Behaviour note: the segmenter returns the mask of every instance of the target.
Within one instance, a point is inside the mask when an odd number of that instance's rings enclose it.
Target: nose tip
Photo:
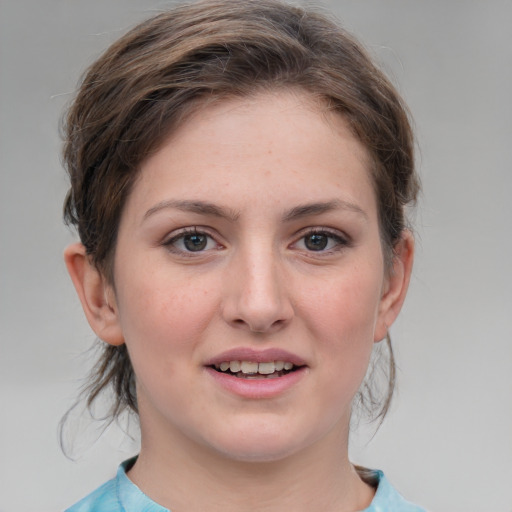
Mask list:
[[[272,311],[269,307],[269,310],[256,312],[247,310],[239,315],[239,317],[234,319],[233,324],[242,328],[246,327],[250,331],[254,333],[269,333],[278,330],[288,322],[284,315],[279,315],[276,311]]]
[[[232,281],[232,286],[228,289],[224,310],[224,314],[226,321],[236,328],[244,328],[253,333],[271,333],[283,328],[293,316],[293,308],[289,298],[286,286],[276,269],[272,268],[259,269],[253,268],[237,276]]]

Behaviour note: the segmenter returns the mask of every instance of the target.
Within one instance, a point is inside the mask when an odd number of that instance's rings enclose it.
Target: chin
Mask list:
[[[211,447],[225,458],[233,461],[259,463],[274,462],[282,460],[292,456],[314,442],[303,435],[288,428],[278,425],[258,422],[260,424],[254,422],[249,428],[237,429],[230,429],[223,438],[210,443]]]
[[[245,463],[268,463],[281,461],[291,456],[299,450],[296,448],[289,447],[268,445],[264,446],[260,445],[258,446],[240,446],[232,447],[228,450],[220,450],[221,455],[225,458],[233,461]]]

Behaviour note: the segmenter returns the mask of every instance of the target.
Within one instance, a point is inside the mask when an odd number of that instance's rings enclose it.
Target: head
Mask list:
[[[70,176],[71,186],[65,202],[65,220],[76,227],[88,259],[115,292],[115,266],[118,235],[126,204],[135,185],[140,178],[141,169],[186,122],[206,109],[228,102],[253,99],[268,94],[292,92],[310,98],[312,104],[321,105],[324,111],[343,119],[350,133],[365,150],[368,174],[375,196],[382,254],[388,272],[392,272],[393,260],[406,229],[405,207],[416,198],[418,183],[414,170],[413,139],[406,109],[397,92],[356,41],[325,16],[273,0],[249,1],[212,0],[178,7],[142,23],[112,45],[87,71],[65,121],[64,162]],[[127,408],[138,411],[133,370],[125,343],[105,344],[88,392],[89,405],[107,386],[113,386],[115,393],[114,417]],[[388,390],[383,401],[375,405],[370,393],[370,403],[378,416],[387,412],[394,384],[394,359],[390,351]]]

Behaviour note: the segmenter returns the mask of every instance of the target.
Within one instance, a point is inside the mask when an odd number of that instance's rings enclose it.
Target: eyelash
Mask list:
[[[316,236],[327,237],[327,244],[331,241],[335,242],[335,246],[328,249],[322,248],[320,250],[308,249],[307,247],[303,249],[306,253],[313,255],[331,254],[350,246],[350,240],[336,232],[334,232],[327,228],[313,228],[301,233],[301,235],[291,246],[297,245],[299,242],[304,241],[304,246],[306,238]],[[210,240],[216,244],[217,248],[222,247],[215,239],[212,235],[198,227],[191,228],[185,228],[161,244],[171,252],[189,257],[193,257],[195,253],[204,253],[206,249],[202,248],[197,251],[181,249],[175,245],[179,240],[184,241],[187,236],[203,236],[207,237],[205,248]]]
[[[169,251],[180,255],[184,255],[188,257],[193,257],[195,253],[201,253],[205,250],[194,251],[181,249],[177,248],[175,244],[180,240],[184,241],[187,236],[204,236],[210,240],[214,241],[218,249],[220,245],[208,232],[202,230],[197,227],[193,227],[191,228],[186,228],[181,231],[170,238],[164,241],[162,245],[168,249]],[[206,242],[208,245],[208,240]]]
[[[299,239],[293,245],[297,244],[301,241],[305,242],[306,238],[314,236],[324,236],[328,239],[327,243],[332,240],[336,245],[328,249],[315,250],[306,248],[305,250],[308,254],[327,255],[332,254],[350,246],[350,242],[348,238],[327,228],[312,228],[302,233]]]

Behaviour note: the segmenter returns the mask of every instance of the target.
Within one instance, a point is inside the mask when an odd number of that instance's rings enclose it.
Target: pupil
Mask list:
[[[327,245],[328,241],[328,237],[324,235],[320,234],[314,234],[306,237],[305,244],[308,249],[315,251],[324,250]]]
[[[198,251],[202,250],[206,247],[207,243],[207,239],[206,235],[196,234],[186,235],[184,238],[184,244],[186,248],[190,251]]]

